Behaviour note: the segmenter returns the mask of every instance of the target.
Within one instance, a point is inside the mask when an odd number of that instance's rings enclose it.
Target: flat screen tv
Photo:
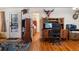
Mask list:
[[[48,29],[52,29],[52,23],[45,23],[45,28]]]

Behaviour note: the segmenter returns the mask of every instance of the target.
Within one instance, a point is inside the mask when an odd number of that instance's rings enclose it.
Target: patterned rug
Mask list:
[[[10,42],[6,42],[8,43],[0,44],[0,51],[27,51],[28,47],[29,49],[30,43],[22,43]]]

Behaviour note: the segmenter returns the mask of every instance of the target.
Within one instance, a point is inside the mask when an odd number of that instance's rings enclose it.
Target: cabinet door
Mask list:
[[[60,34],[61,38],[64,38],[64,29],[61,29],[61,33]]]
[[[68,35],[68,31],[66,30],[64,30],[64,36],[66,39]]]
[[[47,30],[43,30],[43,38],[48,38],[48,31]]]
[[[62,29],[61,32],[61,38],[64,39],[68,39],[68,30],[66,30]]]

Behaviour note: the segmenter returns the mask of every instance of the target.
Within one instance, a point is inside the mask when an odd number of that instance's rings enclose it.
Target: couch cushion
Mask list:
[[[5,32],[0,32],[0,39],[6,39],[7,37]]]

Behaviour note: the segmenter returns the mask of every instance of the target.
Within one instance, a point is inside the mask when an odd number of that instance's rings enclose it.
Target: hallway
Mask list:
[[[35,33],[37,34],[33,37],[31,45],[29,49],[29,51],[78,51],[79,49],[79,41],[71,41],[73,40],[65,41],[61,42],[61,45],[57,44],[51,45],[53,44],[43,41],[40,40],[40,33]]]

